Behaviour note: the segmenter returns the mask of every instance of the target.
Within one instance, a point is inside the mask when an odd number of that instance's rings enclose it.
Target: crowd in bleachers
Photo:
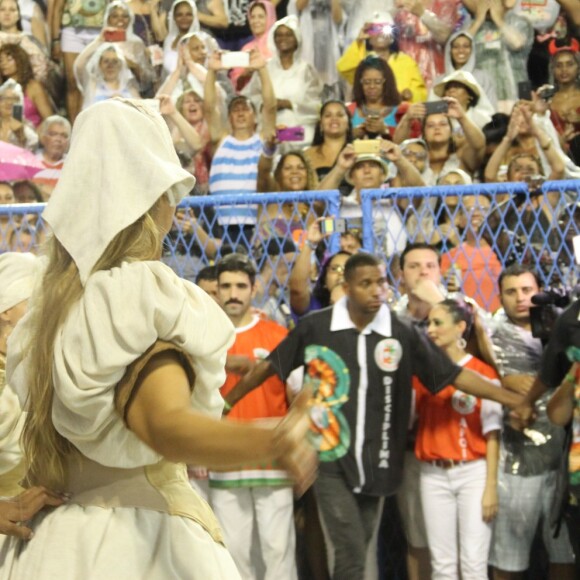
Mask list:
[[[456,196],[380,198],[374,203],[372,217],[376,253],[386,258],[389,270],[393,307],[416,322],[435,325],[428,312],[417,312],[409,256],[416,257],[416,268],[433,268],[427,277],[435,288],[422,288],[424,303],[437,303],[433,296],[443,282],[475,300],[475,311],[488,318],[507,301],[500,277],[515,250],[508,233],[549,253],[566,251],[565,267],[572,267],[570,229],[561,225],[567,219],[580,227],[577,191],[541,191],[543,181],[580,180],[580,5],[576,0],[349,0],[105,0],[0,0],[0,140],[34,153],[39,164],[28,178],[0,177],[0,204],[46,202],[55,188],[70,144],[71,129],[79,112],[114,96],[144,100],[144,106],[157,108],[166,121],[182,166],[197,178],[193,196],[339,190],[339,216],[345,224],[336,253],[330,255],[323,226],[328,210],[323,201],[204,205],[179,209],[168,237],[171,250],[167,263],[217,296],[217,272],[203,267],[234,251],[253,254],[259,269],[254,300],[263,315],[290,329],[303,314],[337,303],[342,294],[344,263],[362,247],[362,190],[433,186],[455,187],[481,183],[523,182],[538,196],[515,198],[508,194]],[[410,550],[409,577],[419,578],[427,557],[422,552],[443,533],[435,524],[442,514],[430,504],[427,530],[414,530],[410,520],[424,517],[407,508],[419,496],[408,487],[412,499],[399,498]],[[33,250],[46,232],[33,214],[0,218],[0,252]],[[550,546],[550,562],[563,566],[560,578],[572,577],[569,545]],[[469,330],[475,319],[448,303],[439,316],[451,326],[462,320]],[[457,362],[466,356],[465,343],[439,338],[441,347]],[[515,270],[507,278],[534,277],[534,288],[553,281],[554,267],[541,280],[531,272]],[[493,558],[498,580],[511,577],[497,548]],[[491,521],[497,512],[497,498],[485,497],[485,519]],[[488,415],[489,432],[502,429],[501,414]],[[486,544],[478,545],[486,568],[491,529]],[[420,453],[429,458],[428,442],[420,440]],[[0,167],[14,152],[0,153]],[[412,255],[407,242],[419,243]],[[462,567],[470,564],[469,556],[462,555]]]

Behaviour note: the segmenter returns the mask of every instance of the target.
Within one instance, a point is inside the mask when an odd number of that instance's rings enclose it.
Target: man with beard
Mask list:
[[[292,484],[287,473],[276,464],[266,465],[243,465],[236,471],[210,472],[210,500],[224,531],[225,541],[243,578],[255,578],[255,552],[252,548],[253,529],[256,524],[266,579],[282,578],[292,580],[297,578],[295,559],[295,540]],[[224,258],[217,264],[218,300],[235,327],[236,341],[228,352],[228,359],[246,357],[255,362],[265,358],[287,336],[287,329],[273,322],[259,318],[252,312],[252,301],[255,295],[256,269],[246,255],[233,253]],[[243,400],[232,407],[226,403],[225,408],[230,418],[239,421],[255,421],[270,422],[279,420],[287,413],[288,403],[285,384],[276,376],[267,379]],[[223,396],[227,396],[240,377],[230,370],[221,391]]]

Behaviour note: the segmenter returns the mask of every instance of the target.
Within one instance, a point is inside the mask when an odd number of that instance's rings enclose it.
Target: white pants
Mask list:
[[[293,514],[293,493],[291,487],[255,487],[253,488],[210,489],[211,504],[223,529],[226,545],[232,556],[243,580],[252,580],[256,578],[256,563],[252,559],[252,541],[255,524],[265,571],[264,580],[295,580],[297,576],[295,553],[295,532]]]
[[[482,520],[482,498],[485,485],[487,467],[485,460],[477,460],[461,466],[445,469],[423,462],[421,469],[421,497],[431,558],[433,580],[453,580],[459,578],[458,568],[460,563],[462,580],[488,580],[487,569],[488,555],[491,538],[491,526]]]

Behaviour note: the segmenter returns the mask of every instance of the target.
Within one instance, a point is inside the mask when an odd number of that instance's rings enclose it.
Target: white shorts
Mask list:
[[[80,27],[78,28],[66,27],[61,30],[61,49],[63,53],[71,53],[78,54],[91,42],[99,35],[101,29]]]

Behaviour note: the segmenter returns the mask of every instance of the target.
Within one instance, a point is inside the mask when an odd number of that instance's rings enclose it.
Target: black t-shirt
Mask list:
[[[561,383],[572,364],[566,354],[566,349],[571,346],[580,348],[580,320],[578,320],[580,313],[580,300],[577,300],[568,307],[557,320],[551,335],[547,346],[543,354],[539,376],[542,382],[548,387],[553,389],[558,387]]]
[[[346,299],[342,299],[333,306],[307,315],[278,347],[267,358],[284,381],[294,369],[304,366],[304,384],[312,386],[315,403],[311,409],[311,439],[319,453],[321,471],[341,475],[353,491],[375,496],[386,496],[395,493],[401,481],[405,449],[409,424],[412,391],[411,380],[414,373],[433,394],[452,383],[461,370],[438,348],[412,326],[403,323],[384,306],[362,333],[355,328],[348,314]]]

